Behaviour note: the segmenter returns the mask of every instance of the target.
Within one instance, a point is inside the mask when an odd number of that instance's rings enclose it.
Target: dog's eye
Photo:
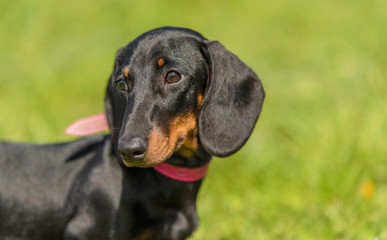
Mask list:
[[[167,73],[165,80],[167,83],[171,84],[179,82],[182,78],[182,75],[180,73],[173,71],[171,71]]]
[[[123,80],[120,80],[116,82],[117,86],[119,89],[119,90],[124,91],[128,91],[128,87],[127,83]]]

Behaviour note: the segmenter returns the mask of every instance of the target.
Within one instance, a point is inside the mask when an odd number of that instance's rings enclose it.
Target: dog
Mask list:
[[[86,137],[62,144],[40,145],[4,142],[0,142],[0,239],[134,239],[138,240],[153,239],[175,240],[188,238],[198,226],[198,217],[196,211],[196,197],[212,155],[223,158],[237,152],[248,139],[260,114],[265,94],[260,79],[250,68],[218,42],[208,40],[197,32],[186,28],[164,27],[146,32],[117,52],[113,72],[108,82],[105,100],[105,114],[111,134]]]

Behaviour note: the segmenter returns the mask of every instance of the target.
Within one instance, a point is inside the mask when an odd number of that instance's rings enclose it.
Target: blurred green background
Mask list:
[[[64,127],[78,118],[103,111],[103,101],[106,82],[111,71],[116,50],[147,30],[166,25],[188,27],[198,31],[211,40],[218,40],[255,70],[262,79],[267,95],[261,117],[249,142],[239,153],[226,159],[215,159],[199,195],[198,206],[201,224],[191,239],[387,239],[387,96],[387,0],[321,1],[294,0],[274,1],[232,0],[164,1],[132,0],[127,1],[55,0],[0,0],[0,139],[41,143],[66,141],[74,139],[63,134]]]

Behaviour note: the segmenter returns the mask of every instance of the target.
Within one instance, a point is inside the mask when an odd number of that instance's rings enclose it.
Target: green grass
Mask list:
[[[201,223],[198,230],[191,239],[218,239],[222,240],[249,239],[387,239],[387,54],[387,0],[359,1],[308,1],[304,0],[264,1],[243,0],[239,1],[171,1],[134,1],[16,0],[0,2],[0,139],[35,142],[64,141],[74,139],[63,134],[63,129],[75,119],[102,111],[105,83],[111,71],[116,50],[149,29],[169,25],[193,28],[212,40],[218,40],[252,67],[262,79],[267,95],[261,117],[249,142],[239,153],[226,159],[214,159],[199,196],[198,207]],[[375,193],[367,196],[359,190],[366,181],[375,186]]]

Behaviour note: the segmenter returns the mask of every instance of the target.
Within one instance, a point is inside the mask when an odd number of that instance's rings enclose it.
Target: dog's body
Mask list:
[[[4,143],[0,144],[0,153],[6,153],[7,159],[1,158],[0,163],[2,169],[0,177],[1,181],[0,216],[0,238],[23,239],[182,239],[190,234],[194,230],[198,223],[195,207],[195,200],[201,181],[190,183],[185,183],[172,180],[165,177],[151,168],[129,168],[121,166],[117,160],[111,153],[111,142],[109,136],[98,136],[58,145],[36,146]],[[8,171],[3,171],[5,166]]]
[[[0,143],[0,239],[184,239],[192,233],[198,224],[195,203],[201,180],[184,182],[173,180],[161,174],[152,167],[163,162],[186,168],[196,168],[208,163],[212,155],[223,157],[238,151],[248,138],[260,113],[264,96],[263,88],[257,76],[234,55],[227,51],[218,42],[210,42],[194,31],[178,28],[161,28],[146,33],[118,52],[114,69],[108,85],[105,111],[112,135],[85,138],[77,141],[61,144],[40,146],[26,144]]]

